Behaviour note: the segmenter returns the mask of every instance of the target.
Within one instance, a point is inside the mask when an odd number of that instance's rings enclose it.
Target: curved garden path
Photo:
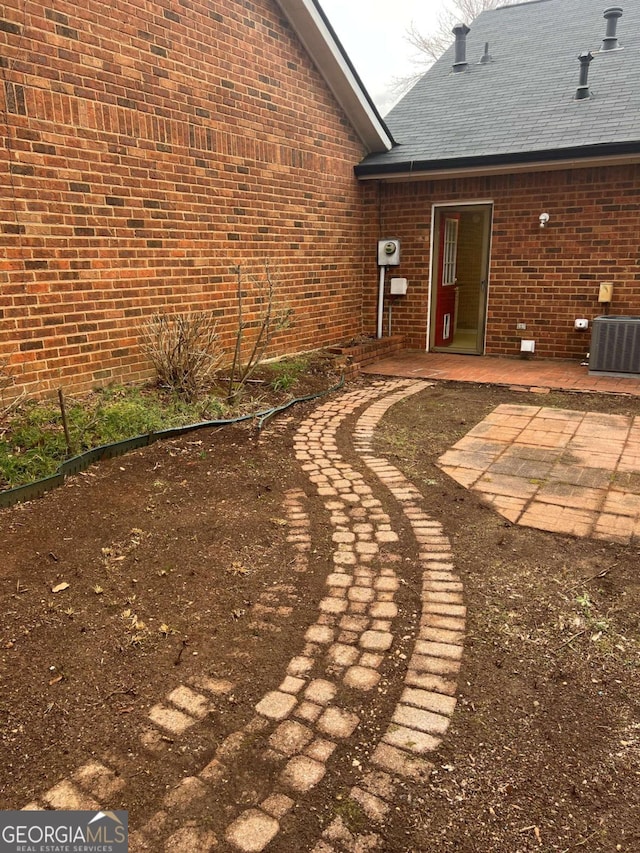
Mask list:
[[[400,785],[423,781],[431,771],[429,756],[446,734],[456,703],[456,682],[463,651],[466,613],[462,585],[453,566],[450,545],[439,524],[421,509],[421,494],[388,460],[376,456],[371,442],[377,425],[390,407],[425,388],[429,382],[391,379],[344,393],[321,404],[299,425],[294,442],[295,455],[330,516],[333,533],[332,565],[314,623],[308,625],[301,647],[294,650],[280,681],[258,701],[247,724],[221,742],[212,761],[165,794],[152,818],[142,827],[131,827],[130,850],[175,853],[207,853],[212,850],[248,851],[291,850],[291,821],[303,820],[309,799],[332,783],[334,763],[346,760],[359,771],[358,784],[351,786],[341,809],[307,848],[315,853],[383,849],[383,826]],[[150,710],[141,739],[150,749],[163,732],[177,737],[206,717],[212,697],[232,690],[233,684],[203,677],[174,689]],[[93,759],[25,808],[107,808],[110,797],[127,785],[127,771]],[[289,491],[284,508],[296,557],[292,570],[302,575],[308,571],[313,538],[303,490]],[[228,780],[239,757],[255,754],[256,775],[270,770],[258,789],[269,794],[245,807],[235,802]],[[417,561],[409,576],[396,547],[401,537],[412,537]],[[398,596],[409,586],[416,603],[408,618],[399,613]],[[346,818],[351,807],[364,817],[355,831]],[[388,672],[393,672],[395,684],[388,684]]]

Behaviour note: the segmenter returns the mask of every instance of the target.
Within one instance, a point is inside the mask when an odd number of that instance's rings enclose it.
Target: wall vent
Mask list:
[[[640,317],[614,316],[603,316],[595,318],[593,322],[589,363],[589,373],[611,373],[640,374]]]

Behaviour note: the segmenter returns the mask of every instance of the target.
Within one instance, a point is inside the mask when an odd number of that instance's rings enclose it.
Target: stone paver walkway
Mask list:
[[[484,500],[512,522],[549,531],[626,543],[640,535],[640,418],[556,409],[535,406],[501,405],[439,459],[439,466],[458,482],[482,495]]]
[[[349,789],[348,800],[365,817],[355,834],[338,815],[311,846],[312,853],[383,849],[383,826],[399,786],[423,781],[431,770],[429,755],[445,737],[456,703],[456,682],[462,659],[466,613],[462,585],[453,565],[450,544],[438,523],[423,511],[421,493],[387,460],[374,456],[371,441],[377,424],[389,407],[428,386],[424,381],[390,379],[325,401],[301,424],[295,439],[295,455],[324,504],[333,529],[333,549],[324,598],[280,679],[249,711],[246,725],[225,737],[212,759],[163,794],[145,825],[131,827],[130,853],[208,853],[213,850],[259,853],[278,841],[287,815],[303,820],[307,797],[328,784],[337,761],[359,768],[358,782]],[[232,691],[234,684],[202,675],[185,684],[169,685],[150,710],[139,741],[150,755],[161,754],[166,736],[179,743],[204,724],[215,699]],[[115,752],[92,758],[24,808],[109,808],[113,796],[125,799],[143,770]],[[299,489],[288,494],[283,509],[289,524],[289,541],[297,556],[291,569],[296,575],[308,571],[313,536],[304,493]],[[411,625],[399,627],[398,597],[407,571],[396,549],[400,534],[411,532],[417,557],[410,573],[418,603]],[[229,793],[239,757],[256,765],[252,788],[262,793],[254,803],[242,806]],[[348,417],[356,417],[350,456],[357,461],[348,463],[339,446],[338,431]],[[269,611],[286,619],[290,607],[274,607],[265,599],[251,611],[257,629]],[[383,698],[391,671],[403,680],[396,704],[390,708]],[[302,849],[296,839],[286,839],[287,850]]]

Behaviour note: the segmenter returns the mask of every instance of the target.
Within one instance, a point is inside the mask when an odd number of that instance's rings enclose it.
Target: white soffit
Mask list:
[[[345,112],[358,135],[370,153],[380,153],[390,150],[393,146],[393,140],[346,57],[344,52],[331,28],[327,25],[314,0],[277,0],[294,30]]]

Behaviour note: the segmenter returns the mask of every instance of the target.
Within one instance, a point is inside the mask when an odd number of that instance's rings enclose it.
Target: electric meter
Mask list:
[[[387,239],[378,241],[378,266],[396,266],[400,264],[400,241],[397,239]]]

